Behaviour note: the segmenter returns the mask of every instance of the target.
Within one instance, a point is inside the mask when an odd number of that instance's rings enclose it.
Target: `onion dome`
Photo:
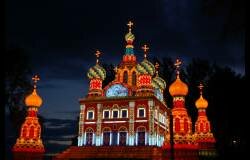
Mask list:
[[[88,78],[91,79],[99,79],[104,80],[106,77],[106,73],[105,69],[98,64],[96,64],[96,65],[90,68],[87,74]]]
[[[133,42],[135,38],[134,34],[133,34],[130,32],[125,35],[125,40],[128,42]]]
[[[208,106],[208,101],[206,99],[205,100],[201,94],[200,97],[198,100],[196,100],[195,104],[197,109],[206,109]]]
[[[36,85],[37,81],[41,79],[36,75],[31,79],[34,81],[34,88],[32,93],[25,98],[25,105],[29,107],[40,107],[42,104],[42,98],[37,94]]]
[[[140,75],[141,74],[148,74],[152,76],[153,76],[155,72],[155,68],[153,64],[146,59],[144,59],[141,63],[137,64],[136,68]]]
[[[144,59],[141,63],[137,64],[136,68],[140,75],[141,74],[147,74],[153,76],[155,72],[155,68],[153,64],[146,59],[148,58],[146,58],[148,53],[147,50],[150,49],[146,46],[148,45],[144,45],[142,48],[144,51]]]
[[[36,89],[34,89],[32,93],[25,98],[25,105],[29,107],[40,107],[42,104],[42,99],[37,93]]]
[[[203,86],[201,82],[200,85],[198,87],[200,90],[200,98],[197,100],[196,100],[195,104],[197,109],[206,109],[208,106],[208,101],[207,100],[203,98],[202,94],[202,90],[204,86]]]
[[[154,88],[159,88],[164,90],[166,88],[166,84],[165,80],[164,80],[160,77],[158,75],[152,79],[152,84]]]
[[[169,90],[171,96],[186,96],[188,92],[188,86],[183,82],[181,80],[179,76],[179,71],[180,65],[183,63],[178,59],[176,59],[176,61],[174,65],[175,65],[177,73],[177,77],[175,81],[170,85]]]
[[[166,84],[165,80],[160,77],[159,77],[158,73],[159,65],[156,61],[155,67],[156,71],[156,75],[152,80],[152,86],[155,88],[159,88],[163,90],[166,88]]]
[[[183,82],[181,80],[178,74],[177,77],[175,81],[170,85],[169,90],[171,96],[186,96],[188,92],[188,86]]]
[[[133,54],[134,54],[134,49],[133,51],[134,45],[133,47],[133,42],[135,38],[134,33],[133,35],[131,31],[132,29],[133,24],[130,20],[128,24],[127,24],[129,28],[129,32],[125,35],[125,39],[127,43],[125,53],[126,55],[130,54],[128,55]]]
[[[91,79],[99,79],[104,80],[106,77],[106,72],[104,68],[99,65],[99,58],[101,53],[98,49],[95,54],[97,59],[96,60],[96,65],[90,68],[87,74],[88,78]]]

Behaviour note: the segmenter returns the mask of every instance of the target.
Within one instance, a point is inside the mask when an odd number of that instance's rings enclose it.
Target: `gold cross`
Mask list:
[[[129,32],[131,32],[131,29],[133,25],[133,22],[129,21],[129,23],[127,24],[129,27]]]
[[[149,46],[148,48],[146,44],[144,44],[144,46],[142,48],[144,52],[144,58],[146,58],[148,53],[146,52],[149,50]]]
[[[32,79],[34,83],[34,88],[36,88],[36,83],[41,79],[37,76],[39,75],[34,75],[36,76],[32,77]]]
[[[174,65],[175,65],[177,69],[179,68],[182,63],[179,59],[176,59],[176,61]]]
[[[175,65],[177,73],[177,78],[179,75],[179,71],[180,65],[183,63],[178,59],[176,59],[176,61],[174,65]]]
[[[204,86],[203,85],[201,82],[198,87],[200,90],[200,94],[202,94],[202,90]]]
[[[99,62],[99,58],[101,54],[101,53],[98,49],[95,54],[97,58],[96,61],[97,65]]]

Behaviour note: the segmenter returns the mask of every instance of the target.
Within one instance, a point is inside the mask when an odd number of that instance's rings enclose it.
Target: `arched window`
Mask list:
[[[123,76],[123,83],[128,83],[128,72],[126,71],[124,71]]]
[[[91,146],[93,141],[93,129],[92,128],[88,128],[87,130],[86,128],[86,145],[87,145]]]
[[[132,76],[132,85],[136,86],[136,73],[137,72],[133,71]]]
[[[110,142],[111,139],[111,135],[110,137],[111,133],[111,129],[109,128],[104,128],[103,131],[103,145],[106,146],[110,145],[111,144],[111,140]]]
[[[180,131],[180,120],[177,118],[176,117],[175,124],[175,131],[178,132]]]
[[[126,145],[127,135],[127,128],[125,127],[121,127],[119,130],[119,145],[124,146]]]
[[[146,139],[145,135],[145,131],[146,133],[145,127],[138,127],[137,130],[138,140],[137,141],[139,142],[137,142],[139,146],[144,146],[145,144],[145,137]]]

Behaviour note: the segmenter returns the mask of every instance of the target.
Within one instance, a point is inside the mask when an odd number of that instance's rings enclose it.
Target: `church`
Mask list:
[[[159,63],[153,64],[148,60],[149,52],[149,48],[146,44],[142,46],[144,59],[140,62],[137,61],[137,55],[134,49],[133,43],[135,39],[135,35],[131,32],[133,24],[130,20],[128,24],[128,32],[125,36],[126,43],[125,52],[122,58],[121,63],[114,68],[115,74],[115,79],[105,86],[102,85],[106,77],[106,72],[101,63],[101,52],[97,50],[95,54],[96,56],[96,62],[94,66],[89,69],[87,75],[89,79],[89,83],[88,94],[83,98],[79,99],[80,107],[78,137],[78,146],[72,146],[61,153],[57,154],[53,159],[81,159],[102,158],[107,159],[111,158],[148,159],[171,159],[171,157],[178,159],[194,160],[204,156],[216,157],[215,140],[211,128],[210,123],[206,115],[206,109],[208,106],[208,102],[203,96],[203,85],[199,84],[200,96],[195,103],[198,110],[198,116],[195,124],[195,132],[192,129],[193,124],[185,106],[185,97],[188,93],[188,85],[182,81],[179,69],[181,65],[181,60],[177,59],[175,64],[176,70],[176,79],[170,85],[168,89],[173,99],[172,107],[167,106],[163,94],[167,88],[165,80],[158,75],[159,67]],[[26,148],[19,142],[25,142],[30,136],[24,137],[22,133],[14,148],[14,152],[18,152],[17,145]],[[29,130],[25,130],[25,134],[29,134]]]

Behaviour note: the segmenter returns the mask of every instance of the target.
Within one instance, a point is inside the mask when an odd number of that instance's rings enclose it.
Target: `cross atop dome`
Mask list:
[[[204,86],[201,82],[198,87],[200,89],[200,93],[202,96],[202,91],[204,87]]]
[[[40,79],[38,75],[36,75],[33,77],[32,78],[34,85],[34,89],[36,89],[36,85],[37,83]]]
[[[129,29],[129,31],[130,33],[133,25],[133,22],[129,21],[127,25],[128,25]]]
[[[148,52],[149,48],[145,43],[142,48],[144,52],[144,58],[146,59]]]
[[[177,58],[175,64],[174,65],[176,68],[177,76],[179,76],[179,70],[180,66],[182,63],[182,61]]]
[[[99,58],[101,54],[101,53],[98,49],[95,54],[97,59],[96,60],[96,64],[100,63],[99,62]]]

